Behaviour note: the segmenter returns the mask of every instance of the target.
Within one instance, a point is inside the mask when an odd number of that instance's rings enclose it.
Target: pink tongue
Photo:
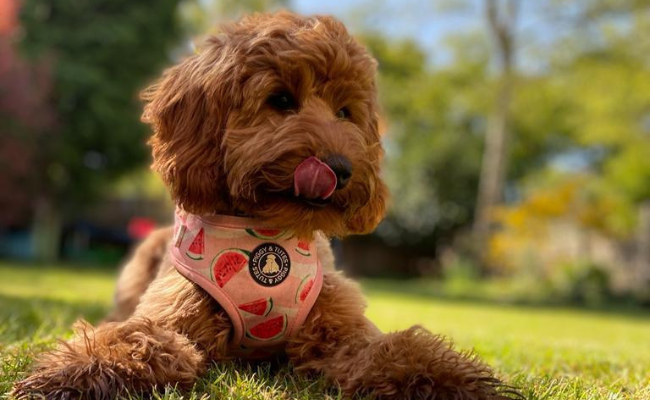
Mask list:
[[[294,194],[297,196],[302,196],[309,199],[328,199],[336,189],[337,181],[336,175],[329,166],[321,161],[317,157],[312,156],[303,161],[294,171]]]

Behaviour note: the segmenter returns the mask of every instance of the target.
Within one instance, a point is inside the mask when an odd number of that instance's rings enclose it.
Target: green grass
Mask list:
[[[414,324],[420,324],[431,330],[453,338],[459,348],[473,348],[509,383],[519,386],[528,399],[587,400],[650,399],[650,314],[646,311],[624,309],[590,310],[543,306],[517,306],[482,300],[458,300],[437,296],[427,282],[379,281],[364,281],[370,305],[367,315],[385,331],[403,329]],[[115,275],[113,270],[76,267],[41,267],[0,263],[0,398],[7,393],[14,381],[25,375],[35,354],[55,344],[58,337],[69,337],[71,324],[80,316],[96,323],[110,307]],[[288,368],[269,364],[254,366],[238,364],[216,365],[197,385],[193,392],[182,394],[171,388],[162,389],[154,398],[167,399],[196,399],[219,398],[246,399],[340,399],[335,388],[330,388],[321,380],[308,380],[292,375]]]

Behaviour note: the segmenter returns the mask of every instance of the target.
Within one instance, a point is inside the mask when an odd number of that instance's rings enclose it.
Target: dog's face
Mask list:
[[[302,17],[287,13],[250,16],[224,28],[221,35],[208,39],[201,51],[166,71],[159,82],[142,93],[146,103],[143,121],[153,124],[154,134],[151,140],[154,161],[153,168],[161,174],[177,204],[192,213],[245,214],[265,220],[270,225],[293,230],[298,236],[310,236],[315,229],[337,237],[352,233],[364,233],[373,230],[384,215],[387,191],[379,176],[380,162],[383,153],[378,132],[375,79],[376,62],[350,37],[341,23],[330,17]]]

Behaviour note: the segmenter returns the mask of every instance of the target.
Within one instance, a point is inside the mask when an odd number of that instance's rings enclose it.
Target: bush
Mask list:
[[[604,267],[594,263],[581,261],[583,262],[577,262],[564,264],[558,270],[559,274],[551,280],[551,284],[555,293],[562,298],[570,302],[589,305],[601,305],[609,301],[613,300],[615,296],[611,289],[611,279],[610,272]]]

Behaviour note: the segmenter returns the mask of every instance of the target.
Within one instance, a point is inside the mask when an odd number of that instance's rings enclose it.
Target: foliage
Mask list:
[[[489,257],[492,265],[500,271],[513,273],[534,270],[537,277],[548,278],[553,274],[555,266],[567,261],[589,256],[588,250],[580,246],[587,246],[591,235],[597,234],[611,238],[625,238],[631,234],[631,212],[625,198],[614,192],[598,190],[596,177],[589,175],[568,175],[553,173],[543,177],[538,177],[520,202],[495,210],[494,219],[500,224],[500,229],[491,237]],[[624,220],[619,219],[624,209],[628,210],[628,218]]]
[[[146,161],[148,153],[144,146],[145,128],[139,121],[140,106],[137,97],[138,90],[155,75],[166,61],[168,52],[179,36],[176,8],[179,0],[148,0],[135,2],[123,0],[63,1],[25,0],[21,12],[21,22],[24,33],[19,44],[23,54],[36,65],[46,59],[51,60],[53,85],[50,101],[55,110],[58,124],[49,128],[47,140],[35,141],[39,167],[33,172],[46,177],[39,191],[57,204],[57,211],[71,211],[84,202],[94,200],[108,182],[124,172]]]
[[[557,39],[561,49],[570,48],[573,52],[557,51],[550,68],[544,75],[537,93],[562,91],[561,97],[553,96],[550,109],[557,108],[560,124],[555,126],[566,133],[565,140],[558,142],[551,159],[537,167],[540,171],[533,174],[527,171],[517,183],[521,196],[515,204],[497,211],[495,217],[502,229],[493,236],[490,243],[493,267],[512,273],[532,272],[541,279],[552,279],[560,291],[574,291],[576,296],[588,296],[581,286],[586,276],[599,280],[599,267],[593,267],[594,262],[605,265],[607,287],[598,291],[607,292],[614,285],[630,291],[643,282],[631,282],[631,276],[639,273],[633,268],[648,268],[650,260],[642,260],[641,248],[649,244],[640,242],[632,247],[640,209],[650,198],[650,124],[650,67],[647,49],[650,43],[641,33],[650,25],[650,7],[638,14],[634,13],[640,5],[622,2],[615,7],[607,2],[592,1],[585,4],[578,14],[579,18],[588,16],[587,33],[579,32],[574,36]],[[626,275],[627,283],[614,284],[609,280],[620,281],[617,276]],[[519,115],[537,115],[538,109],[533,112],[518,111]],[[579,242],[573,250],[566,243]],[[620,28],[622,20],[627,22],[626,28]],[[604,286],[601,279],[596,285]]]
[[[392,217],[383,227],[383,233],[395,242],[405,241],[447,234],[470,220],[476,193],[480,163],[481,141],[480,134],[485,122],[480,110],[485,105],[482,97],[476,95],[475,86],[480,77],[485,75],[485,54],[476,46],[467,46],[473,39],[459,40],[456,55],[457,63],[441,70],[432,70],[426,61],[425,53],[411,41],[391,42],[376,34],[366,36],[364,40],[379,63],[379,91],[388,128],[385,139],[387,151],[387,180],[393,193],[399,194],[399,200],[393,204]]]
[[[209,0],[207,1],[187,1],[183,3],[180,11],[186,30],[193,35],[202,35],[215,33],[220,23],[227,21],[237,20],[247,13],[258,12],[272,12],[287,7],[289,0]]]
[[[32,65],[21,59],[12,45],[10,36],[0,37],[0,118],[3,122],[0,132],[0,168],[3,172],[0,176],[0,207],[5,211],[0,218],[0,225],[10,226],[26,219],[30,209],[30,200],[38,190],[41,179],[33,170],[37,160],[38,145],[54,138],[47,134],[55,122],[54,110],[48,102],[52,86],[50,68],[48,60],[36,65]]]
[[[549,226],[560,219],[613,240],[614,245],[621,245],[630,240],[638,220],[637,209],[650,196],[650,115],[650,39],[645,33],[650,25],[650,10],[644,2],[628,1],[589,0],[572,8],[535,5],[547,30],[556,30],[547,43],[537,45],[521,40],[527,51],[521,53],[529,67],[516,70],[506,189],[506,198],[514,215],[524,214],[547,226],[548,234],[562,234]],[[431,56],[412,41],[387,38],[372,30],[363,37],[379,61],[379,86],[387,128],[385,140],[387,151],[386,176],[395,198],[390,216],[378,232],[391,244],[417,244],[435,255],[440,255],[440,249],[451,243],[461,244],[463,240],[454,240],[472,223],[487,119],[498,83],[492,67],[490,49],[484,35],[471,31],[446,38],[445,47],[450,59],[443,63],[431,64]],[[503,245],[534,258],[544,258],[534,240],[506,223],[507,233],[499,233],[492,241],[493,247]],[[546,211],[531,209],[531,196],[549,197],[559,204],[567,189],[559,181],[575,181],[572,198],[560,215],[547,215]],[[521,257],[499,264],[505,268],[525,269]],[[560,260],[548,263],[544,269],[562,268]],[[467,2],[450,1],[457,6],[467,6]],[[533,194],[536,185],[542,186]],[[559,0],[552,4],[566,4]]]
[[[631,310],[586,310],[551,307],[510,306],[497,303],[499,291],[479,301],[443,299],[430,281],[366,281],[363,285],[369,296],[368,316],[384,331],[403,329],[413,324],[421,324],[434,331],[452,337],[460,348],[474,348],[507,382],[521,387],[528,400],[593,400],[600,399],[627,400],[648,398],[650,394],[650,345],[646,339],[650,333],[650,320],[647,313]],[[95,268],[62,266],[54,267],[0,264],[0,274],[6,282],[0,289],[0,396],[7,392],[14,381],[23,377],[37,354],[55,345],[58,337],[69,337],[71,324],[79,315],[96,323],[109,308],[115,272]],[[296,399],[340,399],[338,392],[321,379],[296,376],[290,369],[262,363],[254,366],[235,364],[215,365],[190,393],[182,393],[170,387],[162,388],[152,398],[165,399],[202,399],[206,396],[251,399],[287,398]]]
[[[388,127],[385,140],[387,151],[386,177],[392,191],[400,197],[393,205],[391,217],[379,232],[395,242],[423,241],[434,247],[447,243],[460,230],[472,222],[477,193],[487,116],[489,112],[493,87],[497,84],[489,69],[488,47],[481,35],[472,33],[448,38],[447,42],[452,54],[452,61],[446,66],[430,66],[423,51],[411,41],[391,42],[377,34],[364,36],[365,41],[379,62],[379,90]],[[548,163],[552,155],[570,148],[575,144],[569,116],[572,104],[565,99],[565,91],[561,84],[551,81],[546,76],[522,75],[517,78],[517,93],[513,105],[513,121],[508,180],[510,186]]]
[[[650,157],[650,113],[650,68],[635,56],[611,54],[587,54],[576,60],[569,66],[565,86],[570,93],[580,93],[580,98],[573,98],[574,106],[573,122],[579,142],[587,148],[597,148],[602,156],[596,159],[596,167],[600,168],[604,182],[611,186],[613,191],[620,191],[636,203],[650,197]]]

